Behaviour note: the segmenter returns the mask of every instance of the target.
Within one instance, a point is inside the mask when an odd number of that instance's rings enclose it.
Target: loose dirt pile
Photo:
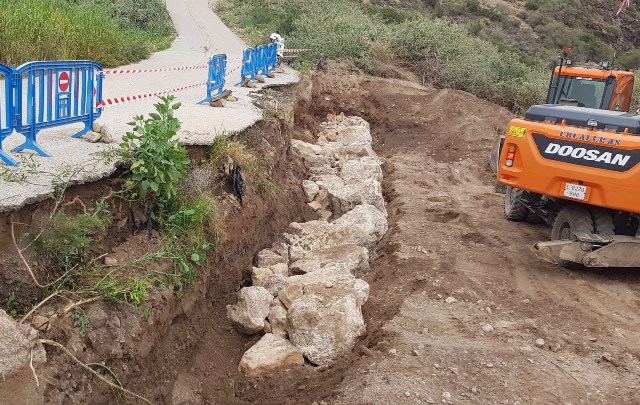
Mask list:
[[[324,404],[407,404],[411,403],[528,404],[640,404],[640,322],[640,273],[636,270],[568,270],[538,261],[529,248],[536,241],[548,239],[549,229],[543,225],[511,223],[502,218],[502,196],[493,192],[494,179],[488,168],[488,156],[496,128],[503,127],[511,117],[507,111],[461,92],[427,88],[405,81],[368,77],[348,67],[329,64],[327,70],[314,74],[294,89],[270,94],[275,98],[295,93],[295,107],[242,135],[254,151],[261,151],[273,164],[278,193],[268,200],[249,193],[244,209],[230,202],[226,238],[201,283],[180,302],[161,296],[157,306],[167,308],[145,321],[141,340],[116,357],[85,340],[89,361],[106,361],[127,387],[159,404]],[[238,289],[249,284],[249,274],[255,254],[272,243],[291,221],[308,221],[318,217],[308,209],[301,182],[308,177],[298,155],[290,148],[292,138],[314,143],[322,121],[341,112],[362,117],[370,123],[374,149],[384,161],[384,187],[390,229],[377,249],[379,256],[361,277],[370,284],[370,296],[363,309],[367,332],[351,354],[329,366],[277,372],[254,378],[244,376],[237,368],[241,357],[259,338],[240,335],[226,320],[226,305],[235,303]],[[53,370],[45,376],[56,384],[49,387],[49,403],[115,403],[112,393],[54,353],[47,353]],[[107,306],[106,325],[134,310]],[[16,273],[9,260],[4,268]]]

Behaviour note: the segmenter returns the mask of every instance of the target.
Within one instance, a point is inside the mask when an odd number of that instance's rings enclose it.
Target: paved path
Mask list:
[[[248,46],[221,22],[210,8],[207,0],[166,0],[167,8],[173,20],[178,36],[169,49],[154,54],[148,59],[136,64],[121,67],[121,69],[146,69],[191,66],[206,64],[210,55],[226,52],[228,58],[227,73],[240,66],[242,51]],[[233,90],[239,101],[226,103],[224,109],[195,104],[205,98],[205,85],[176,93],[178,100],[183,104],[176,114],[183,124],[179,135],[186,144],[210,145],[216,134],[225,131],[232,132],[244,130],[261,119],[262,111],[253,105],[249,93],[256,90],[232,86],[240,79],[239,69],[228,74],[226,88]],[[83,126],[72,125],[40,132],[38,136],[39,143],[51,154],[53,158],[29,157],[39,163],[41,171],[56,173],[65,168],[85,168],[75,177],[79,183],[94,181],[107,176],[115,170],[114,165],[96,164],[96,153],[112,145],[94,144],[81,139],[71,139],[70,135],[79,130]],[[161,91],[204,82],[207,80],[207,69],[185,71],[122,75],[107,75],[104,84],[104,98],[127,96]],[[46,199],[52,190],[50,178],[45,175],[29,176],[29,184],[6,183],[0,179],[0,212],[15,210],[27,204]],[[107,107],[98,122],[108,127],[116,140],[129,129],[126,123],[131,121],[134,116],[151,112],[157,100],[151,99],[123,105]],[[289,84],[299,81],[299,73],[287,68],[284,74],[278,74],[275,79],[267,79],[266,85]],[[15,133],[4,141],[3,149],[7,151],[21,143],[24,138]],[[22,153],[11,155],[19,159],[29,155]]]

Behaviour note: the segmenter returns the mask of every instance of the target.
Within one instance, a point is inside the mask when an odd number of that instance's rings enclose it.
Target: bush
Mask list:
[[[111,216],[105,206],[99,204],[95,208],[83,214],[72,216],[60,211],[54,215],[51,222],[46,227],[40,237],[35,240],[35,247],[38,253],[52,261],[54,265],[59,266],[62,270],[67,270],[80,262],[83,257],[86,248],[92,245],[94,241],[93,236],[96,232],[107,227],[111,222]]]
[[[180,103],[174,103],[175,96],[160,97],[161,102],[155,104],[156,113],[151,113],[147,119],[141,116],[137,116],[134,121],[129,123],[132,127],[132,131],[125,134],[121,146],[122,150],[120,154],[123,161],[128,168],[130,177],[125,184],[125,189],[132,199],[153,200],[155,205],[161,206],[170,202],[175,198],[179,181],[186,178],[186,170],[190,161],[187,157],[187,151],[179,140],[175,137],[180,127],[180,121],[172,114],[180,107]]]
[[[391,24],[400,23],[413,18],[412,14],[395,8],[389,7],[381,7],[369,5],[365,5],[364,10],[367,14],[371,16],[375,16],[380,18],[387,24]]]
[[[109,14],[123,26],[132,26],[147,32],[157,33],[163,35],[172,35],[174,31],[171,20],[165,8],[163,0],[75,0],[77,3],[96,4],[104,9],[109,10]]]
[[[617,60],[616,65],[622,68],[631,69],[636,69],[640,68],[640,49],[635,49],[622,54]],[[640,81],[640,77],[637,77],[637,81]]]
[[[632,103],[630,109],[631,112],[636,112],[636,110],[640,109],[640,70],[635,70],[634,72],[636,79],[634,82],[634,88],[633,92]]]
[[[467,91],[478,96],[517,110],[527,108],[533,103],[543,99],[548,75],[543,70],[530,67],[519,61],[519,56],[509,51],[501,52],[494,46],[484,41],[470,37],[465,29],[440,21],[421,20],[403,23],[395,30],[390,32],[389,40],[394,44],[394,49],[398,56],[413,63],[428,59],[440,67],[438,85]]]
[[[148,0],[141,2],[129,0],[31,0],[5,0],[0,9],[0,41],[3,45],[0,55],[0,62],[9,65],[13,64],[17,65],[34,60],[86,59],[95,60],[107,67],[124,64],[145,58],[152,52],[169,46],[173,31],[166,11],[159,0]],[[154,10],[154,17],[139,12],[138,8],[144,10],[150,7]],[[131,3],[127,8],[123,7],[125,3]]]

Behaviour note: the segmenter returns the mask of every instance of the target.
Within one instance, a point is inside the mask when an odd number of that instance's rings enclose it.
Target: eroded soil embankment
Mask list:
[[[278,111],[266,108],[264,121],[239,135],[238,139],[250,152],[259,157],[268,182],[253,185],[248,178],[242,206],[231,194],[228,185],[216,186],[219,198],[216,226],[221,232],[220,247],[212,254],[208,266],[198,269],[198,280],[193,290],[185,290],[183,299],[179,300],[169,291],[154,291],[145,307],[152,308],[151,316],[139,308],[100,302],[88,304],[82,307],[90,321],[87,336],[83,337],[67,316],[59,317],[47,332],[41,332],[41,337],[54,339],[68,346],[80,360],[87,362],[105,362],[121,380],[123,384],[148,396],[153,403],[170,403],[175,381],[181,371],[187,372],[194,367],[193,360],[199,353],[202,342],[211,342],[215,347],[206,353],[207,365],[221,371],[215,376],[226,380],[228,371],[234,369],[248,342],[237,335],[226,321],[225,306],[234,299],[236,291],[247,282],[255,253],[267,246],[292,222],[315,219],[313,211],[304,204],[305,196],[299,184],[306,174],[300,158],[292,153],[289,143],[293,133],[292,113],[287,90],[267,91],[270,101],[278,99]],[[9,226],[11,219],[21,226],[46,217],[54,205],[50,201],[27,207],[3,218],[0,246],[5,253],[0,261],[1,291],[3,296],[14,294],[26,309],[45,297],[46,291],[35,287],[15,253]],[[97,380],[93,379],[57,351],[52,349],[48,354],[48,364],[46,370],[38,370],[49,383],[45,395],[47,403],[114,403],[113,393]],[[90,248],[98,253],[126,254],[128,258],[143,253],[155,242],[147,242],[145,232],[132,221],[122,221],[131,211],[116,202],[114,225],[95,237],[99,244]],[[70,188],[63,203],[65,212],[72,214],[82,210],[81,205],[73,202],[76,197],[87,207],[117,188],[122,181],[117,177],[96,183]],[[45,281],[56,276],[43,271],[35,254],[28,256],[37,277]],[[206,155],[208,148],[190,148],[190,157],[195,163]],[[234,393],[224,389],[222,396],[232,398]],[[230,387],[226,381],[222,384],[216,383],[217,387]],[[116,226],[118,222],[127,223],[122,227]]]

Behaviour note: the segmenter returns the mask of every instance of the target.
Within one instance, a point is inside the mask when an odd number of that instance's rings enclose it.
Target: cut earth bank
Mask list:
[[[570,271],[536,261],[528,246],[549,236],[543,225],[513,224],[502,219],[502,196],[493,193],[493,180],[486,163],[495,129],[504,126],[511,116],[505,110],[461,92],[426,88],[407,81],[371,78],[345,66],[329,64],[328,70],[316,73],[295,88],[270,92],[271,96],[288,99],[292,110],[279,110],[279,120],[272,118],[240,135],[240,139],[272,163],[272,179],[279,191],[267,198],[249,187],[244,208],[229,196],[221,204],[226,213],[224,240],[207,268],[200,271],[197,286],[180,302],[170,294],[155,294],[153,316],[147,320],[137,309],[96,302],[85,309],[92,322],[87,338],[81,338],[66,317],[46,335],[68,344],[83,361],[105,361],[128,388],[159,404],[215,403],[226,404],[394,404],[417,403],[529,404],[637,404],[640,373],[639,315],[640,275],[632,271]],[[370,123],[374,149],[382,159],[389,231],[376,248],[377,258],[356,275],[369,284],[369,299],[362,307],[366,333],[355,342],[355,349],[327,365],[316,367],[309,365],[252,376],[237,370],[242,357],[262,336],[244,337],[227,320],[227,305],[236,305],[240,288],[249,286],[256,254],[291,233],[290,222],[304,223],[322,216],[306,205],[307,195],[300,184],[314,174],[305,168],[291,138],[315,144],[329,113],[361,116]],[[40,374],[52,382],[44,395],[49,403],[113,403],[117,398],[99,382],[89,377],[55,350],[50,350],[46,368],[38,367]],[[2,273],[16,276],[21,268],[5,260]],[[124,241],[125,245],[143,244],[142,238]],[[12,251],[8,240],[2,240],[6,252]],[[92,195],[102,195],[100,183]],[[26,373],[23,384],[33,384]],[[192,157],[204,152],[192,149]],[[32,212],[20,213],[26,220]]]

